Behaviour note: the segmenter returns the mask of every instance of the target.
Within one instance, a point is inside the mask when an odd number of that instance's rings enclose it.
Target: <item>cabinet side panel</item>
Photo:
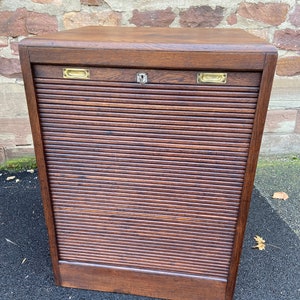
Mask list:
[[[227,299],[232,299],[233,294],[236,281],[237,272],[240,258],[245,230],[252,192],[253,188],[256,169],[263,132],[265,121],[272,85],[276,65],[277,57],[277,53],[266,54],[265,67],[263,71],[262,78],[254,122],[248,157],[245,175],[243,190],[242,192],[238,219],[237,223],[235,239],[231,262],[230,273],[229,272],[227,291]]]
[[[40,124],[35,91],[32,73],[31,63],[29,57],[28,47],[20,46],[19,49],[21,65],[26,95],[28,109],[33,137],[35,151],[38,168],[39,179],[41,188],[41,192],[43,203],[45,219],[48,231],[50,251],[55,280],[56,284],[60,285],[60,276],[58,266],[58,254],[56,242],[56,238],[53,214],[47,172],[46,164],[44,155],[43,140]]]

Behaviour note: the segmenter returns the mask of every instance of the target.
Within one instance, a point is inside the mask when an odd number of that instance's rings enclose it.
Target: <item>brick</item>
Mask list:
[[[266,122],[265,127],[265,132],[270,133],[293,133],[295,129],[296,122],[297,110],[269,110],[267,114]]]
[[[288,50],[293,50],[295,51],[300,50],[300,30],[284,29],[286,30],[279,30],[275,31],[274,38],[274,43],[278,48]]]
[[[26,28],[26,20],[27,10],[24,8],[19,8],[15,11],[4,11],[0,12],[0,35],[10,36],[15,37],[20,36],[24,36],[28,35],[28,32]]]
[[[208,6],[191,6],[190,8],[186,10],[179,13],[180,19],[180,25],[183,27],[214,27],[220,24],[220,23],[223,19],[223,17],[224,7],[218,6],[214,9],[212,7]]]
[[[300,109],[297,110],[296,124],[295,129],[295,133],[300,134]]]
[[[24,8],[19,8],[15,11],[6,11],[0,12],[0,35],[16,37],[19,36],[26,36],[29,34],[41,34],[50,32],[57,31],[58,27],[58,23],[56,17],[43,13],[32,12],[28,11]]]
[[[95,13],[75,12],[66,13],[63,18],[64,26],[65,29],[71,29],[80,27],[85,26],[93,25],[108,26],[117,26],[121,24],[122,14],[117,12],[109,11],[103,11]]]
[[[289,8],[289,5],[284,3],[266,3],[266,4],[261,2],[257,3],[250,3],[244,2],[239,5],[237,12],[240,16],[250,19],[265,23],[271,25],[276,26],[282,24],[286,19]]]
[[[277,63],[276,74],[280,76],[292,76],[299,75],[300,73],[300,56],[292,56],[288,57],[284,57],[279,59]]]
[[[133,15],[129,22],[137,26],[142,26],[163,27],[168,27],[174,20],[176,16],[176,15],[169,6],[167,9],[163,10],[141,11],[137,10],[137,9],[133,10]]]
[[[8,58],[0,57],[0,75],[7,77],[17,78],[21,78],[22,77],[20,63],[19,59],[13,58]]]
[[[226,18],[226,20],[229,25],[233,25],[237,24],[237,17],[235,13],[234,13],[230,15]]]
[[[26,21],[26,25],[27,31],[31,34],[37,34],[35,35],[47,33],[54,32],[58,30],[58,22],[55,16],[51,16],[47,14],[41,13],[32,12],[28,12]]]
[[[290,14],[289,20],[291,24],[297,27],[300,27],[300,4],[298,4],[295,6],[295,10]]]
[[[104,0],[81,0],[81,2],[80,0],[81,4],[91,6],[100,6],[106,3],[105,2]]]

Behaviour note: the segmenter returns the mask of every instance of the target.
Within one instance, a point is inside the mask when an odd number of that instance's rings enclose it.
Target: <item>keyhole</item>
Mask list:
[[[147,83],[147,74],[145,73],[137,73],[137,82],[143,84]]]

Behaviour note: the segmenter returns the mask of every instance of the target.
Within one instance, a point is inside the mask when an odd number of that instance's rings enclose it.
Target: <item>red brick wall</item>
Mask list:
[[[300,146],[300,17],[300,2],[295,0],[251,1],[246,2],[239,0],[224,1],[220,0],[212,1],[187,0],[183,1],[173,0],[160,1],[138,0],[125,1],[111,0],[1,0],[0,4],[0,104],[1,108],[0,115],[0,164],[4,160],[14,156],[21,156],[33,153],[32,142],[23,88],[18,55],[18,42],[25,37],[44,33],[90,25],[107,26],[137,26],[176,27],[225,27],[242,28],[276,45],[279,51],[279,57],[276,75],[264,137],[262,149],[262,154],[271,154],[295,152],[299,152]]]

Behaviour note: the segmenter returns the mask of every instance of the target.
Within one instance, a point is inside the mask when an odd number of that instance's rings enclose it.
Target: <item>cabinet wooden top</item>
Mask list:
[[[200,28],[169,28],[113,27],[104,27],[91,26],[68,30],[25,39],[20,44],[26,46],[49,47],[87,48],[110,49],[150,50],[183,51],[208,51],[233,52],[237,51],[250,52],[276,52],[276,48],[263,40],[240,29]]]

